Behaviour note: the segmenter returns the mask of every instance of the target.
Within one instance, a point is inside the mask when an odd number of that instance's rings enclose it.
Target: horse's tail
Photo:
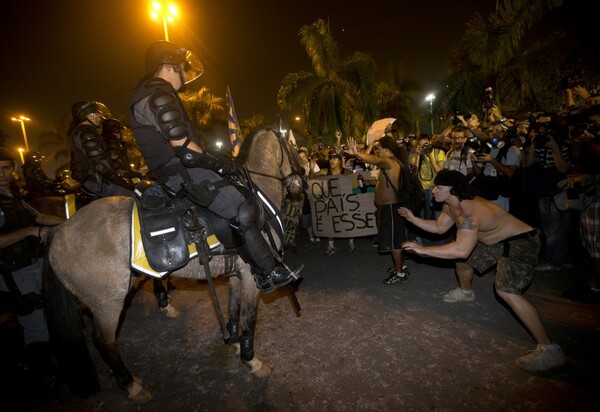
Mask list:
[[[43,272],[43,291],[45,312],[52,345],[59,365],[67,380],[73,394],[80,397],[86,397],[100,390],[98,378],[95,367],[91,359],[84,333],[83,319],[79,301],[74,295],[70,293],[60,281],[50,265],[48,254],[52,241],[54,230],[50,230],[46,241],[45,258]]]

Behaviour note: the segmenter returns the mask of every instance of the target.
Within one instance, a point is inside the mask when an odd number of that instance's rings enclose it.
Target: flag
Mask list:
[[[291,129],[289,130],[288,139],[288,143],[293,146],[292,147],[296,148],[297,146],[296,140],[293,133]]]
[[[227,85],[227,98],[229,107],[228,116],[228,125],[230,140],[232,147],[232,156],[236,157],[239,152],[240,147],[242,142],[241,138],[240,129],[229,87]]]

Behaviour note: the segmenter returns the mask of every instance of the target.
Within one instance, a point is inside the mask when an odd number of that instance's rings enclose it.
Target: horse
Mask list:
[[[92,334],[95,345],[104,360],[112,370],[118,384],[134,402],[141,404],[149,401],[152,395],[127,368],[118,350],[116,334],[125,300],[132,287],[130,259],[130,234],[133,199],[128,197],[109,197],[96,200],[80,210],[66,222],[52,229],[47,240],[47,256],[44,272],[44,292],[49,329],[58,351],[57,356],[70,376],[71,391],[84,398],[100,389],[87,347],[81,319],[83,305],[92,315]],[[242,164],[257,188],[268,197],[274,206],[281,207],[284,199],[284,189],[293,194],[302,191],[302,170],[296,153],[280,134],[270,129],[259,129],[245,139],[235,163]],[[259,296],[259,292],[249,266],[239,256],[234,255],[234,268],[239,274],[228,278],[228,330],[233,323],[238,325],[241,344],[233,337],[225,342],[233,345],[251,374],[258,377],[270,376],[271,369],[254,355],[253,342]],[[183,267],[171,273],[175,277],[209,280],[199,259],[192,259]],[[209,268],[213,278],[232,269],[222,254],[210,259]]]

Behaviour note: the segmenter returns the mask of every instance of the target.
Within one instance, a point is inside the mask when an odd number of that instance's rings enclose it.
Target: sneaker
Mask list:
[[[410,275],[409,269],[408,266],[404,265],[403,264],[402,270],[407,276]],[[396,272],[396,271],[395,267],[389,267],[387,270],[388,273],[392,274]]]
[[[556,344],[552,344],[544,345],[538,344],[536,350],[529,351],[527,355],[521,357],[516,360],[517,365],[523,369],[530,372],[538,372],[561,366],[565,363],[565,356],[560,346]]]
[[[397,283],[405,284],[408,281],[406,272],[399,272],[393,271],[395,272],[391,273],[389,277],[382,281],[386,284],[391,285]]]
[[[443,301],[447,303],[453,303],[465,301],[475,301],[475,295],[472,290],[467,292],[463,290],[459,287],[450,291],[443,296]]]
[[[326,255],[330,256],[336,253],[337,248],[328,245],[328,246],[325,252]]]

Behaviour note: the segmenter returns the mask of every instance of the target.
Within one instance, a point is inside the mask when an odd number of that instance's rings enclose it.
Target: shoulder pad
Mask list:
[[[150,89],[169,91],[174,91],[174,90],[171,84],[167,81],[163,79],[158,77],[154,77],[145,82],[144,87]]]
[[[171,92],[158,90],[149,97],[149,107],[155,118],[165,138],[169,140],[179,140],[188,136],[189,132],[182,105],[178,100],[174,90],[171,89]]]

